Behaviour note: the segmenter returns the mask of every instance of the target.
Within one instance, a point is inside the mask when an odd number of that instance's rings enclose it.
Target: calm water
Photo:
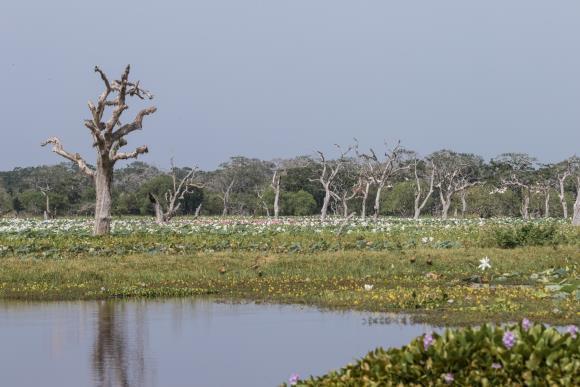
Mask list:
[[[394,316],[349,312],[325,312],[305,307],[246,304],[223,304],[197,298],[161,301],[25,303],[0,302],[0,385],[4,387],[37,386],[158,386],[162,387],[185,386],[277,386],[295,372],[302,376],[323,374],[350,362],[378,346],[400,346],[432,328],[425,325],[408,325],[402,320],[391,321]],[[367,323],[370,315],[383,323]]]

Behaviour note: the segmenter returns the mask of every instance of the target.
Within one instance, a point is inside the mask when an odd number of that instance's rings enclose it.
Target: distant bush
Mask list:
[[[443,335],[427,334],[416,338],[410,344],[399,349],[377,349],[356,363],[321,377],[296,382],[300,386],[429,386],[450,385],[473,386],[525,385],[532,386],[575,386],[580,379],[580,336],[575,326],[569,327],[566,333],[560,333],[554,328],[547,328],[540,324],[533,325],[525,320],[520,324],[507,326],[503,328],[485,324],[479,328],[449,329]]]
[[[495,240],[499,248],[513,248],[523,246],[550,245],[555,245],[564,242],[558,232],[558,226],[554,223],[544,223],[540,224],[536,223],[527,223],[523,224],[506,227],[500,227],[494,228]]]
[[[299,190],[301,191],[283,193],[282,198],[282,206],[285,213],[289,215],[300,216],[310,215],[316,212],[316,208],[317,204],[315,199],[310,193],[303,190]]]

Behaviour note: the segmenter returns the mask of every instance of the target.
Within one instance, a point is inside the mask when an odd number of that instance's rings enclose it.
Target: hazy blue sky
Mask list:
[[[93,162],[89,133],[82,123],[88,116],[87,99],[95,99],[103,87],[93,71],[95,63],[117,78],[126,63],[132,63],[134,76],[153,92],[158,112],[145,121],[144,130],[128,137],[130,147],[148,143],[151,152],[141,159],[165,168],[173,155],[179,165],[194,164],[210,169],[233,155],[268,158],[310,154],[314,149],[330,150],[333,143],[348,143],[355,135],[363,145],[380,144],[385,140],[401,139],[403,144],[424,154],[445,147],[490,157],[505,151],[527,151],[546,161],[558,160],[580,151],[580,0],[426,0],[422,1],[264,0],[151,1],[5,0],[0,6],[0,106],[1,122],[0,169],[59,162],[64,160],[38,144],[50,135],[59,136],[69,151],[78,151]],[[139,104],[128,111],[125,122],[136,113]]]

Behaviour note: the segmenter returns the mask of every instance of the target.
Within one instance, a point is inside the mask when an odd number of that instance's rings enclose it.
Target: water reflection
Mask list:
[[[416,336],[434,328],[428,326],[408,324],[401,316],[348,312],[322,312],[314,308],[291,306],[245,304],[221,304],[199,298],[155,301],[142,301],[31,303],[0,302],[0,373],[2,386],[93,386],[97,387],[170,386],[276,386],[295,372],[303,376],[322,374],[342,366],[378,347],[402,346]]]
[[[96,331],[92,356],[92,363],[95,383],[96,387],[120,387],[145,386],[146,382],[145,331],[144,326],[146,322],[144,309],[137,304],[134,320],[129,314],[125,304],[101,301],[97,306]]]

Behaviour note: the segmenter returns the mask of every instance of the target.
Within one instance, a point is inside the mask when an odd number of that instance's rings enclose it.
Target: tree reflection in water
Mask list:
[[[146,338],[144,308],[138,303],[130,308],[124,303],[102,301],[98,303],[97,310],[95,342],[93,347],[92,362],[95,385],[99,387],[121,387],[144,386],[150,383],[152,379],[146,378],[145,342]]]

